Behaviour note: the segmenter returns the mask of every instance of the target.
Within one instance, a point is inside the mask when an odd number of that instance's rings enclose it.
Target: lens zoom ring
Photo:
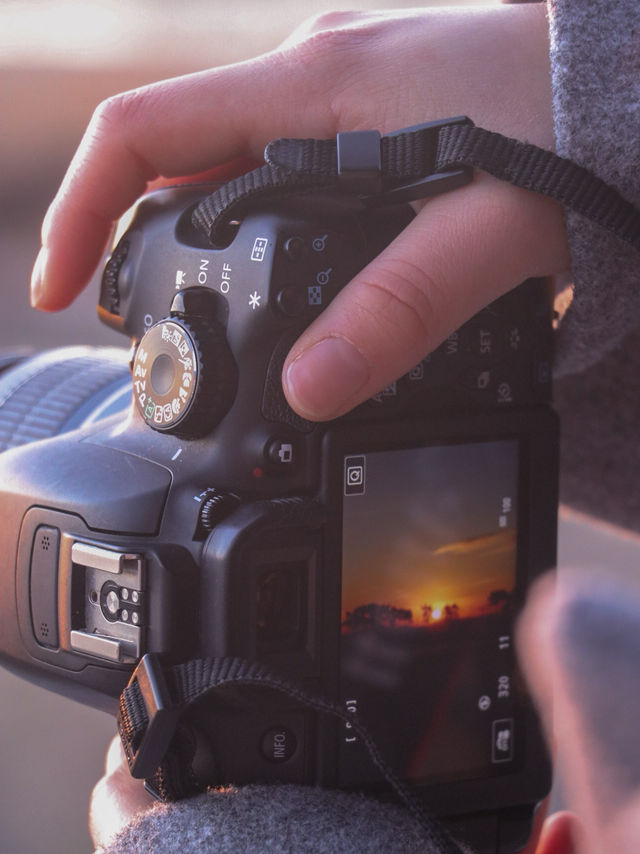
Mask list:
[[[125,361],[106,361],[104,356],[85,356],[53,362],[49,359],[34,359],[20,366],[13,375],[9,373],[0,383],[0,451],[54,436],[64,431],[66,426],[80,408],[108,386],[127,376],[128,372]]]

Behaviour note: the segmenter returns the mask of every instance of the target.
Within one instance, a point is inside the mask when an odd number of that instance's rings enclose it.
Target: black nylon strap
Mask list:
[[[382,757],[370,733],[357,715],[322,697],[314,696],[281,678],[259,663],[236,658],[193,659],[185,663],[163,668],[156,656],[145,654],[121,696],[118,726],[130,769],[134,775],[137,752],[153,727],[153,714],[141,685],[148,681],[149,673],[162,673],[165,697],[155,699],[159,707],[166,708],[170,705],[176,711],[175,720],[193,703],[204,696],[231,687],[241,686],[276,691],[313,710],[332,715],[350,724],[368,750],[373,762],[405,804],[424,831],[426,839],[444,854],[463,854],[460,846],[428,812],[415,794]],[[203,790],[190,767],[195,753],[195,743],[186,730],[177,727],[165,753],[161,755],[155,772],[146,779],[148,787],[159,799],[166,801],[182,799]]]
[[[338,164],[338,144],[337,140],[295,139],[283,138],[270,142],[265,149],[265,165],[228,182],[202,201],[193,213],[193,222],[214,245],[225,241],[225,228],[230,221],[244,213],[255,199],[265,200],[278,199],[318,190],[335,191],[342,189],[349,195],[358,195],[357,182],[350,171],[346,180],[342,180]],[[471,123],[467,117],[463,116],[429,123],[380,138],[381,183],[383,195],[392,189],[408,189],[406,183],[434,175],[434,162],[437,150],[438,132],[441,127]],[[437,181],[439,192],[470,181],[472,176],[468,170],[457,168],[454,180]],[[394,197],[394,202],[421,198],[433,194],[433,181],[427,181],[428,187]],[[370,183],[368,170],[362,186],[363,195],[367,195]]]
[[[434,130],[430,129],[402,132],[395,135],[379,137],[381,169],[385,179],[403,179],[422,176],[433,171],[443,171],[436,168],[436,161],[439,137],[443,130],[467,125],[448,125]],[[291,172],[323,175],[328,179],[337,180],[339,176],[338,167],[338,147],[335,140],[324,140],[308,139],[302,140],[283,138],[270,142],[266,147],[265,156],[270,163]]]
[[[640,212],[614,189],[588,170],[547,150],[473,126],[442,128],[439,138],[436,168],[442,170],[460,164],[476,167],[500,179],[521,187],[550,197],[615,234],[640,251]]]
[[[415,200],[459,186],[471,180],[470,168],[477,168],[514,185],[548,196],[610,231],[640,251],[640,212],[614,189],[588,170],[541,148],[477,127],[466,117],[457,117],[406,129],[380,138],[380,193],[368,195],[371,182],[363,177],[360,194],[352,171],[348,180],[341,180],[338,151],[341,134],[337,140],[281,139],[270,142],[264,151],[267,164],[226,184],[202,202],[194,212],[194,224],[204,232],[214,244],[219,241],[229,220],[242,214],[256,198],[275,199],[315,190],[340,191],[363,196],[368,204],[393,203]],[[458,177],[455,181],[429,180],[448,176],[452,171]]]
[[[326,186],[328,181],[324,175],[319,175],[290,172],[272,164],[267,164],[259,168],[244,174],[225,184],[201,202],[193,213],[193,222],[214,245],[224,241],[225,228],[234,217],[242,214],[255,197],[265,200],[282,198],[286,196]]]

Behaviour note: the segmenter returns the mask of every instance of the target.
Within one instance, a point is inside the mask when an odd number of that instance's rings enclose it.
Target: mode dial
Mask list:
[[[231,406],[237,388],[237,368],[226,339],[224,327],[216,321],[201,317],[187,318],[170,317],[152,326],[144,335],[136,351],[132,367],[134,394],[137,408],[143,418],[153,429],[192,438],[203,436],[216,426]]]

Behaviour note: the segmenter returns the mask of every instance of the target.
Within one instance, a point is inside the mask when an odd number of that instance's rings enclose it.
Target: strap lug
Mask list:
[[[154,654],[146,654],[140,661],[132,675],[125,692],[137,688],[144,705],[147,717],[147,725],[138,743],[135,747],[123,719],[122,710],[123,699],[121,699],[121,710],[118,720],[118,725],[131,775],[139,780],[152,777],[164,759],[176,731],[181,709],[173,704],[159,659]]]

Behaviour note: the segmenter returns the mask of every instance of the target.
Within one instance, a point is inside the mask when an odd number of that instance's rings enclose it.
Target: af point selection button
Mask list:
[[[267,761],[274,763],[282,763],[291,759],[295,752],[297,747],[297,741],[293,733],[287,727],[272,727],[265,732],[262,737],[260,743],[261,753]]]

